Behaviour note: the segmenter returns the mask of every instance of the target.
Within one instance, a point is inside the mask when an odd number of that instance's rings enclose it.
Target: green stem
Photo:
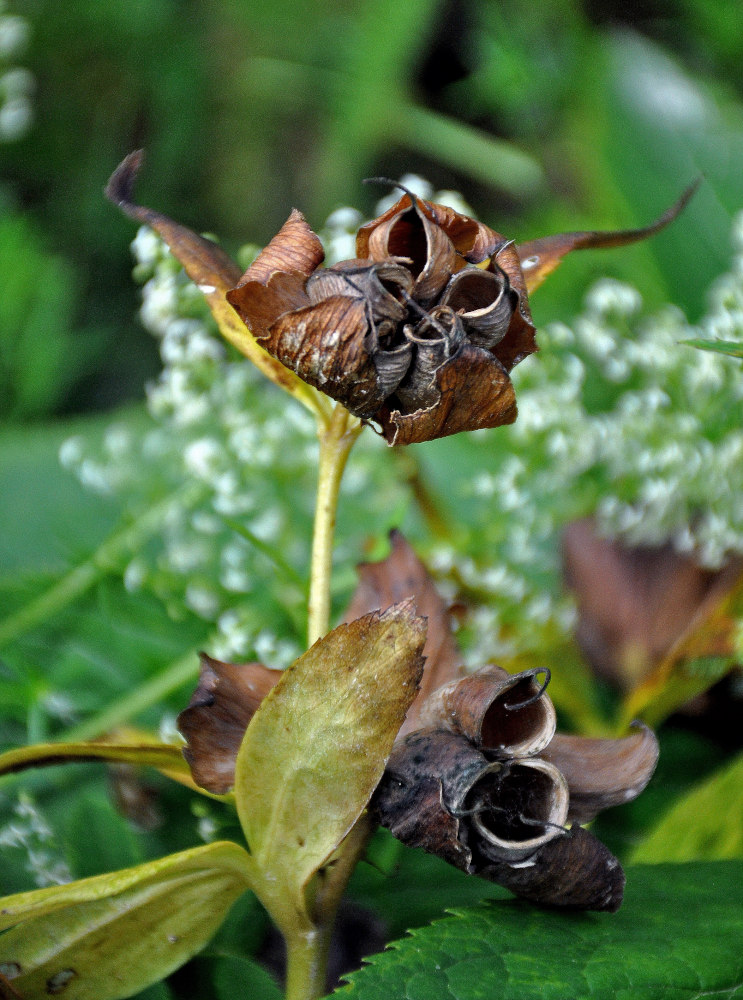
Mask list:
[[[332,919],[329,924],[304,930],[299,930],[285,936],[287,951],[287,968],[285,1000],[315,1000],[326,995],[326,979],[327,961],[333,926]]]
[[[161,528],[167,513],[175,502],[190,505],[199,493],[192,484],[187,488],[181,488],[153,506],[123,530],[118,530],[102,543],[90,558],[73,569],[42,594],[0,622],[0,648],[8,645],[33,628],[45,622],[73,602],[138,548]]]
[[[311,931],[303,926],[288,930],[285,934],[287,949],[287,969],[286,1000],[314,1000],[325,995],[325,986],[328,953],[338,908],[353,870],[364,851],[374,830],[374,825],[366,811],[358,820],[338,849],[331,862],[317,874],[314,881],[315,896],[312,908],[313,922]]]
[[[330,589],[333,545],[339,489],[348,456],[362,426],[359,420],[351,415],[341,404],[336,404],[329,421],[321,424],[318,433],[320,445],[316,507],[313,533],[308,610],[308,648],[328,631],[330,616]]]

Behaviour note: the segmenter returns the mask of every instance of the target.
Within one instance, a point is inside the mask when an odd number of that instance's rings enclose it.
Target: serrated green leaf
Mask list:
[[[336,996],[368,1000],[430,1000],[441,997],[450,1000],[651,1000],[695,1000],[712,996],[743,997],[743,862],[712,862],[630,868],[624,905],[618,914],[580,914],[541,910],[519,901],[498,902],[459,912],[411,935],[370,960],[371,965],[350,976],[351,984],[338,990]]]
[[[679,862],[697,860],[712,860],[743,857],[743,754],[696,787],[666,813],[632,855],[632,863]]]
[[[20,894],[0,900],[0,929],[10,928],[0,939],[0,968],[25,1000],[33,1000],[63,991],[69,1000],[114,1000],[131,995],[170,973],[203,947],[216,930],[235,899],[249,888],[250,860],[243,849],[229,841],[207,845],[129,869],[72,883]]]
[[[235,790],[238,813],[255,861],[277,899],[305,914],[304,889],[308,881],[339,845],[363,811],[382,774],[395,737],[416,692],[422,666],[421,651],[425,637],[425,622],[414,614],[409,601],[381,613],[376,612],[334,629],[289,667],[252,719],[237,758]]]

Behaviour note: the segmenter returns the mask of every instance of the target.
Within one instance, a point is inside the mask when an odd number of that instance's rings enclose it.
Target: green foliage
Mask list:
[[[738,756],[703,782],[694,787],[672,807],[650,831],[631,856],[635,863],[653,863],[663,860],[682,862],[703,859],[739,858],[743,856],[743,757]]]
[[[0,928],[11,928],[0,939],[1,966],[6,977],[25,995],[34,996],[65,991],[71,997],[104,1000],[126,996],[163,977],[200,949],[210,938],[233,902],[246,888],[243,851],[235,845],[226,843],[208,845],[133,869],[88,879],[71,885],[48,888],[4,899]]]
[[[630,868],[624,908],[616,915],[573,915],[532,909],[520,902],[496,903],[470,910],[461,910],[395,944],[393,948],[371,960],[370,966],[350,977],[352,984],[337,991],[338,996],[357,996],[369,1000],[403,996],[412,1000],[443,997],[464,1000],[497,996],[509,1000],[536,998],[595,1000],[662,997],[666,998],[737,997],[743,995],[743,966],[739,949],[743,895],[743,864],[722,862]],[[694,914],[692,931],[689,917]]]

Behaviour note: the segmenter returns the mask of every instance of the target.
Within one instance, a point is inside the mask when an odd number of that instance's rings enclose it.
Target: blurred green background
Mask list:
[[[145,147],[149,156],[140,191],[142,199],[198,229],[217,233],[228,247],[267,242],[294,205],[318,228],[337,205],[352,204],[368,213],[382,192],[361,185],[362,177],[420,172],[437,187],[461,190],[484,221],[516,240],[564,229],[638,225],[652,220],[700,173],[706,181],[682,220],[650,245],[569,262],[534,302],[537,319],[569,317],[591,277],[608,272],[635,282],[651,302],[671,300],[698,316],[708,281],[726,267],[730,214],[740,207],[743,160],[743,8],[737,0],[647,0],[631,8],[610,3],[449,0],[335,0],[328,2],[225,0],[74,0],[6,0],[4,16],[25,18],[26,37],[14,46],[0,36],[0,60],[31,75],[31,120],[23,136],[0,142],[0,413],[13,422],[105,408],[142,395],[142,384],[158,370],[155,346],[136,321],[137,294],[130,280],[132,227],[100,195],[115,164],[134,147]]]

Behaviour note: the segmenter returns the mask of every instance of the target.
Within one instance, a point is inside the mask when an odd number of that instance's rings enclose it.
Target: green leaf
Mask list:
[[[376,612],[334,629],[289,667],[253,717],[238,755],[234,793],[241,822],[258,869],[265,875],[268,890],[277,902],[306,915],[304,889],[308,881],[336,849],[361,814],[382,775],[392,744],[416,691],[422,668],[421,651],[425,637],[425,621],[414,615],[411,602],[401,603],[380,614]]]
[[[739,343],[720,340],[691,339],[682,341],[681,343],[700,349],[738,358],[743,358],[743,344]]]
[[[100,761],[112,763],[126,763],[134,765],[154,767],[180,780],[188,779],[190,770],[182,754],[180,747],[158,741],[132,743],[83,742],[75,743],[44,743],[15,749],[0,755],[0,776],[32,768],[78,762]]]
[[[580,914],[537,909],[520,901],[498,902],[459,912],[413,934],[370,960],[372,964],[349,977],[352,984],[337,991],[337,995],[379,1000],[402,997],[408,1000],[574,1000],[690,1000],[703,997],[743,998],[743,953],[739,945],[743,934],[743,862],[712,862],[630,868],[624,905],[618,914]]]
[[[632,855],[633,863],[652,863],[662,861],[712,860],[743,857],[743,755],[739,755],[736,759],[692,790],[665,814]]]
[[[204,946],[216,930],[234,901],[249,887],[249,858],[242,848],[230,842],[220,842],[193,849],[123,871],[8,897],[0,903],[0,929],[13,928],[0,938],[0,968],[26,1000],[33,1000],[64,991],[67,1000],[115,1000],[132,994],[169,974]]]

